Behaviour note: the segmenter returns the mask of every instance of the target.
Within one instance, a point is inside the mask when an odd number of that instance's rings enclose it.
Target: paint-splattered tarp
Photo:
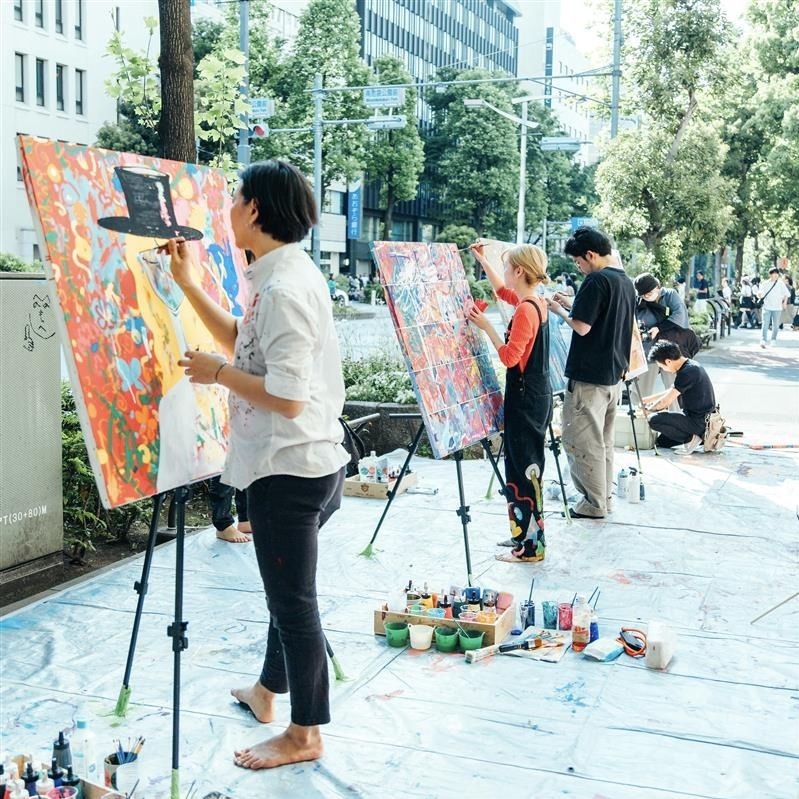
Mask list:
[[[386,299],[421,410],[433,453],[438,458],[451,454],[502,430],[503,397],[486,343],[482,335],[465,317],[465,309],[471,296],[464,269],[455,245],[402,242],[373,242],[372,253],[385,289]]]
[[[193,386],[176,363],[186,349],[218,350],[217,346],[169,274],[167,257],[152,249],[171,234],[203,239],[190,244],[201,267],[201,284],[211,296],[234,315],[241,315],[244,303],[243,254],[235,248],[229,226],[230,194],[223,172],[205,167],[22,136],[18,138],[28,198],[39,229],[48,277],[54,282],[63,321],[61,330],[75,398],[99,490],[107,507],[116,507],[220,472],[225,461],[227,422],[226,391],[217,386]],[[150,182],[145,186],[122,185],[120,180],[130,176]],[[149,208],[150,189],[158,204]]]
[[[465,573],[454,468],[450,462],[414,459],[421,485],[440,489],[436,496],[403,494],[396,500],[382,528],[373,560],[358,556],[382,512],[382,502],[348,497],[320,534],[319,591],[323,628],[351,682],[332,682],[332,723],[324,729],[326,753],[322,761],[265,772],[247,772],[232,765],[232,750],[270,737],[289,720],[288,703],[280,697],[275,725],[260,725],[231,699],[228,688],[252,683],[260,672],[267,628],[265,604],[252,547],[221,543],[210,529],[187,540],[184,611],[189,647],[182,656],[181,797],[196,779],[196,797],[217,789],[229,797],[431,797],[618,799],[795,799],[798,762],[799,601],[790,602],[754,626],[749,621],[796,591],[798,460],[795,454],[751,451],[730,446],[717,456],[642,455],[647,487],[645,504],[619,503],[609,521],[567,524],[556,515],[547,522],[548,557],[540,566],[497,563],[495,542],[506,535],[506,506],[501,497],[484,498],[492,470],[485,461],[463,463],[476,583],[526,597],[534,574],[536,604],[600,586],[600,631],[605,636],[658,619],[672,625],[678,636],[676,657],[664,673],[625,656],[610,664],[593,663],[569,650],[558,665],[498,657],[468,666],[461,655],[391,649],[372,632],[372,609],[410,578],[437,588],[463,582]],[[98,739],[98,758],[110,752],[114,738],[146,736],[140,764],[141,797],[167,799],[170,786],[172,652],[166,629],[173,619],[174,544],[156,550],[131,682],[133,703],[119,727],[111,716],[122,679],[142,562],[140,558],[0,620],[0,748],[7,753],[31,752],[47,761],[58,729],[70,729],[82,707]],[[634,456],[618,451],[617,466],[634,464]],[[553,457],[544,477],[555,479]]]

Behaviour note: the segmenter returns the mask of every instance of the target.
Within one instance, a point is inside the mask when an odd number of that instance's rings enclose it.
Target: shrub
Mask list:
[[[362,359],[344,358],[342,365],[347,401],[384,402],[406,404],[416,404],[416,399],[408,372],[404,365],[400,360],[381,355],[375,355]]]
[[[94,549],[93,541],[104,539],[126,541],[134,524],[146,510],[146,501],[131,504],[121,508],[108,511],[102,505],[91,467],[73,396],[68,383],[63,382],[61,389],[62,433],[62,472],[65,545],[75,550]]]
[[[485,279],[479,281],[469,277],[468,281],[471,295],[475,299],[480,299],[489,302],[493,302],[495,298],[493,292],[490,282]]]
[[[29,263],[14,255],[9,253],[0,253],[0,272],[44,272],[44,265],[39,261],[34,261]]]

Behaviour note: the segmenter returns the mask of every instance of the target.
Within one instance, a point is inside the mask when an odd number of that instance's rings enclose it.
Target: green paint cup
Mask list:
[[[435,639],[436,647],[439,652],[453,652],[457,648],[458,640],[458,629],[442,626],[435,629]]]
[[[458,636],[461,650],[465,652],[471,650],[481,649],[483,645],[484,632],[475,630],[460,630]]]
[[[409,625],[405,622],[386,622],[385,629],[388,646],[400,648],[407,645],[409,637]]]

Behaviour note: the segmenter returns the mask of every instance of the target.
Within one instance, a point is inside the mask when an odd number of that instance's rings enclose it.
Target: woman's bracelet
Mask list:
[[[218,383],[218,379],[220,374],[222,370],[225,366],[229,365],[227,361],[223,361],[218,368],[214,376],[214,383]]]

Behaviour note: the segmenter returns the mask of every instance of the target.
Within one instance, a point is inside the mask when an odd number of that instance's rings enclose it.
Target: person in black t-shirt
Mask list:
[[[694,285],[697,290],[697,300],[705,300],[709,299],[709,285],[707,280],[706,280],[702,271],[697,271]]]
[[[568,386],[564,396],[562,440],[575,488],[584,496],[569,513],[575,518],[602,518],[609,512],[614,473],[613,465],[615,416],[622,378],[629,365],[636,299],[635,288],[612,253],[610,240],[598,230],[581,226],[566,243],[565,250],[586,277],[573,299],[557,293],[549,301],[550,310],[563,318],[574,332],[565,368]]]
[[[666,408],[676,399],[682,409],[682,413],[658,412],[648,418],[650,427],[658,433],[657,446],[668,448],[684,445],[680,451],[686,454],[694,452],[701,442],[705,431],[707,415],[715,409],[716,401],[712,383],[704,368],[696,362],[683,356],[678,344],[663,339],[652,346],[649,356],[650,360],[657,362],[662,370],[675,374],[674,386],[660,394],[644,397],[643,401],[648,410],[659,411]]]

